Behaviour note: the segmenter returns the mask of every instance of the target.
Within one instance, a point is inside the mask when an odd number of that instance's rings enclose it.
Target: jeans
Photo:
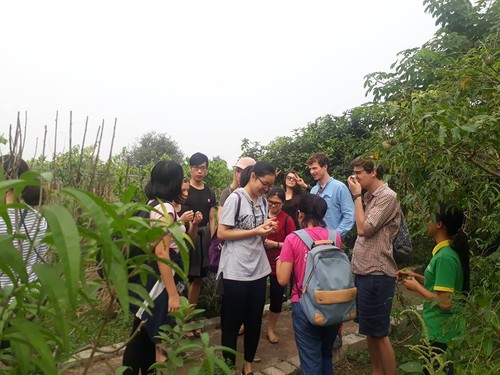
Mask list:
[[[292,303],[292,317],[295,340],[299,354],[302,375],[331,375],[334,373],[333,364],[333,345],[339,329],[339,325],[335,325],[323,327],[312,325],[307,318],[298,302]]]

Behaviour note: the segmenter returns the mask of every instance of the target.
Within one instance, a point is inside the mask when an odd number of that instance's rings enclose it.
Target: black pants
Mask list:
[[[154,374],[155,370],[148,371],[149,367],[154,364],[156,360],[155,343],[150,339],[145,327],[142,327],[135,337],[130,341],[125,350],[123,356],[122,365],[130,368],[123,372],[124,375],[139,375],[140,372],[143,375],[150,374]],[[132,334],[135,332],[141,322],[142,321],[135,316],[133,325]]]
[[[433,353],[439,354],[440,355],[444,355],[447,349],[447,344],[439,342],[432,342],[431,345],[433,348]],[[444,372],[447,375],[454,375],[454,368],[453,364],[450,364],[445,367]],[[430,373],[425,369],[424,368],[423,373],[425,375],[429,375]]]
[[[269,275],[270,283],[270,289],[269,293],[270,297],[270,305],[269,310],[274,313],[281,313],[282,309],[283,300],[284,288],[278,283],[276,275]]]
[[[266,284],[266,276],[260,279],[252,281],[240,281],[223,279],[223,290],[221,316],[221,327],[222,331],[221,342],[222,345],[237,350],[237,343],[238,331],[242,323],[245,325],[244,344],[244,359],[248,362],[253,362],[260,336],[263,310],[265,302]],[[235,355],[224,351],[223,356],[226,361],[229,360],[234,366],[235,362]]]

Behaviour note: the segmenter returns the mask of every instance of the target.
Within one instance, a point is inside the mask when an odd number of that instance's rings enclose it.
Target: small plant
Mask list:
[[[186,298],[182,297],[180,301],[180,309],[170,314],[175,318],[176,325],[173,327],[167,325],[163,326],[159,336],[163,344],[166,348],[165,352],[168,359],[166,362],[154,364],[154,368],[159,370],[166,369],[168,374],[174,374],[176,370],[188,364],[192,365],[189,374],[202,374],[206,375],[227,374],[232,374],[232,370],[224,360],[220,356],[220,351],[228,351],[237,355],[239,354],[230,348],[219,346],[211,346],[209,340],[209,335],[206,333],[202,333],[199,340],[194,341],[187,339],[186,335],[193,330],[202,328],[202,323],[195,322],[196,318],[203,313],[203,310],[194,308],[194,305],[190,305]],[[189,356],[184,355],[189,352]]]
[[[432,346],[429,340],[429,334],[424,321],[420,314],[415,309],[406,309],[401,312],[401,315],[410,314],[417,318],[423,333],[423,344],[410,344],[405,346],[418,355],[418,359],[422,362],[414,361],[405,363],[398,367],[405,372],[416,373],[421,373],[423,369],[427,370],[429,374],[444,374],[447,366],[453,362],[447,360],[443,357],[444,352]]]

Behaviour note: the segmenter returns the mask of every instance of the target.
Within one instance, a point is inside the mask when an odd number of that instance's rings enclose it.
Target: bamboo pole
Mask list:
[[[88,116],[86,117],[84,133],[80,152],[80,156],[78,165],[76,186],[80,188],[81,178],[81,169],[83,161],[83,157],[84,153],[86,136],[87,135],[88,123]]]
[[[69,181],[70,179],[72,185],[74,186],[75,181],[74,180],[73,170],[72,161],[72,111],[70,111],[69,131],[69,152],[68,156],[69,160],[68,159],[69,173]]]
[[[112,153],[113,149],[117,123],[117,118],[115,118],[111,142],[110,150],[106,167],[105,176],[105,182],[101,190],[101,196],[104,196],[105,191],[104,191],[106,186],[108,186],[108,182],[110,181],[110,169],[112,158]]]
[[[91,174],[89,182],[88,190],[91,191],[96,191],[91,189],[93,186],[96,173],[97,165],[99,157],[100,149],[100,142],[101,142],[104,125],[104,120],[103,118],[102,124],[98,129],[98,131],[96,135],[96,140],[95,140],[93,153],[91,159],[91,163],[95,160],[94,165],[94,166],[91,171]],[[95,155],[95,159],[94,158]]]
[[[56,152],[57,142],[58,122],[58,111],[56,111],[55,125],[54,138],[54,139],[53,160],[52,160],[53,184],[56,182]]]
[[[47,125],[45,125],[44,128],[43,146],[42,153],[42,157],[43,163],[45,163],[46,155],[46,150],[47,132],[48,132]]]

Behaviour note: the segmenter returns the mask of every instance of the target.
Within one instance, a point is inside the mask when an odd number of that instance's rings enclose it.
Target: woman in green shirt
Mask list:
[[[459,310],[458,305],[453,303],[454,294],[466,294],[469,290],[470,277],[469,272],[469,256],[467,239],[462,230],[464,219],[464,212],[450,207],[441,202],[440,209],[435,222],[430,221],[428,225],[428,233],[434,238],[436,245],[432,252],[432,257],[425,271],[424,275],[420,275],[410,270],[398,270],[398,280],[402,282],[407,289],[418,293],[425,298],[423,317],[429,333],[429,339],[433,347],[437,348],[436,352],[443,352],[447,350],[449,341],[463,330],[464,325],[457,320],[452,318]],[[454,374],[453,365],[449,365],[445,374]],[[424,369],[424,374],[428,373]]]

